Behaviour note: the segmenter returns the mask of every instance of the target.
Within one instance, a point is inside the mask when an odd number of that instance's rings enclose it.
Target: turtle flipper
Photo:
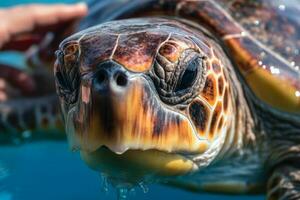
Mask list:
[[[296,200],[300,199],[300,171],[299,167],[298,167],[286,165],[278,167],[274,170],[274,171],[268,182],[267,193],[267,200]]]

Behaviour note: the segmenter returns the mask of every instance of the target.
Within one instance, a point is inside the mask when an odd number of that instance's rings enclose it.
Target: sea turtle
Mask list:
[[[88,27],[100,21],[109,21],[76,33],[62,41],[56,53],[57,58],[54,69],[55,82],[63,118],[70,145],[73,150],[79,150],[84,161],[92,168],[99,171],[118,187],[130,187],[142,181],[154,181],[198,191],[222,192],[239,194],[266,192],[268,200],[279,199],[300,199],[299,141],[300,125],[300,79],[299,64],[300,30],[299,21],[289,18],[281,5],[277,9],[271,1],[263,0],[254,1],[238,0],[227,1],[223,0],[135,0],[109,2],[100,6],[92,3],[90,15],[82,22],[81,27]]]

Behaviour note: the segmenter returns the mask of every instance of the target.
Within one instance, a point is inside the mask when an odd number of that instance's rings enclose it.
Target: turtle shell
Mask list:
[[[299,51],[300,43],[300,29],[299,22],[295,21],[287,16],[288,10],[283,11],[283,5],[276,6],[269,1],[265,0],[259,1],[245,1],[243,0],[229,1],[218,0],[220,1],[183,1],[177,5],[176,10],[179,15],[195,20],[209,28],[223,44],[231,59],[255,95],[264,102],[280,110],[299,113],[300,111],[300,73],[299,69],[300,61]]]
[[[228,19],[232,18],[231,21],[237,23],[236,27],[241,26],[244,30],[236,35],[234,33],[226,34],[223,38],[225,44],[228,48],[237,64],[239,69],[249,86],[258,97],[267,103],[282,110],[299,113],[300,111],[300,56],[299,52],[300,46],[300,22],[296,15],[298,9],[296,2],[288,4],[281,4],[277,1],[264,0],[254,1],[236,0],[231,2],[225,1],[220,1],[223,7],[230,16]],[[221,12],[222,10],[219,6]]]
[[[291,15],[295,10],[294,5],[282,5],[277,3],[277,1],[265,0],[252,1],[242,0],[214,0],[193,1],[175,0],[151,0],[137,1],[136,0],[113,4],[115,9],[106,9],[111,4],[101,4],[101,8],[93,9],[89,17],[82,24],[81,29],[108,20],[133,17],[165,15],[170,16],[175,16],[193,21],[200,24],[208,29],[223,46],[229,57],[235,65],[241,75],[256,97],[271,106],[280,110],[295,113],[300,113],[300,73],[299,69],[300,63],[300,24],[299,20]]]

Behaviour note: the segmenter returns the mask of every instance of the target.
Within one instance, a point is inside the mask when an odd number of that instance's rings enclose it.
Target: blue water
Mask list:
[[[98,173],[89,169],[80,159],[78,153],[71,153],[68,149],[66,142],[40,142],[36,143],[24,144],[20,146],[4,147],[0,147],[0,200],[81,200],[105,200],[116,199],[116,194],[112,188],[106,193],[102,191],[102,184]],[[193,193],[168,187],[156,185],[148,185],[149,191],[145,195],[141,189],[136,189],[136,194],[129,197],[134,200],[146,200],[157,199],[155,200],[170,198],[175,200],[179,199],[192,200],[206,199],[217,200],[236,200],[240,199],[247,200],[262,200],[263,197],[230,196]]]
[[[98,173],[89,169],[80,159],[78,153],[71,153],[68,149],[66,142],[39,142],[24,144],[17,146],[10,146],[0,147],[0,200],[83,200],[105,200],[116,199],[116,194],[112,188],[106,193],[102,191],[101,180]],[[178,189],[157,185],[149,185],[149,191],[145,195],[141,189],[136,189],[136,194],[131,195],[130,199],[136,200],[169,199],[178,200],[176,199],[195,200],[203,199],[220,200],[236,200],[240,199],[247,200],[262,200],[264,196],[231,196],[193,193]],[[23,59],[22,55],[18,54],[13,56],[10,54],[0,54],[0,62],[13,63],[18,67],[24,67]],[[20,3],[40,2],[42,1],[22,0],[7,1],[1,0],[0,7],[5,7]],[[46,0],[42,2],[53,3],[53,0]],[[63,2],[73,2],[75,1],[69,0]]]

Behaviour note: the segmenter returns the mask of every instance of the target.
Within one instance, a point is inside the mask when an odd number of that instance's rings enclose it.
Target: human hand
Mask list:
[[[53,31],[59,31],[57,29],[61,28],[63,25],[85,16],[87,13],[87,7],[83,2],[78,4],[71,5],[61,4],[46,5],[40,4],[35,4],[18,6],[7,9],[0,9],[0,49],[17,49],[24,48],[24,40],[25,42],[25,46],[28,47],[32,43],[40,41],[42,39],[46,32]],[[18,46],[16,41],[18,41],[22,44],[22,48]]]
[[[75,21],[79,19],[87,14],[87,6],[82,3],[71,5],[57,4],[49,5],[35,4],[22,6],[18,6],[7,9],[0,9],[0,49],[5,50],[25,50],[33,44],[41,41],[47,32],[60,32]],[[20,96],[33,94],[36,86],[34,79],[29,75],[22,71],[8,66],[0,66],[0,102],[6,101],[10,99]]]

